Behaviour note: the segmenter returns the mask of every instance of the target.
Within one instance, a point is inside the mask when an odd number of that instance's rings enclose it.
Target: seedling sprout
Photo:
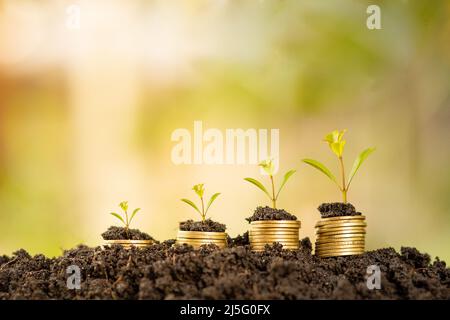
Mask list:
[[[284,176],[283,180],[280,187],[276,193],[275,189],[274,176],[275,167],[272,159],[262,161],[259,165],[268,175],[270,180],[271,188],[271,193],[266,189],[262,183],[257,180],[253,178],[245,178],[245,180],[253,184],[267,195],[271,201],[273,209],[276,209],[276,203],[278,199],[280,193],[283,188],[288,180],[297,170],[291,170],[287,172]]]
[[[304,162],[308,164],[317,169],[323,173],[335,183],[338,187],[342,194],[344,204],[347,203],[347,194],[351,183],[356,173],[361,165],[372,152],[375,151],[375,148],[368,148],[361,152],[354,162],[351,170],[347,180],[346,180],[344,163],[343,158],[343,153],[346,140],[343,140],[343,136],[347,130],[335,130],[330,133],[326,135],[324,141],[327,142],[332,152],[337,156],[339,164],[341,176],[341,185],[331,171],[324,165],[318,161],[311,159],[303,159],[303,163]]]
[[[125,226],[126,232],[128,236],[129,234],[129,227],[134,217],[140,209],[141,208],[136,208],[132,213],[130,217],[129,218],[128,211],[128,201],[122,201],[119,205],[123,212],[122,217],[120,214],[113,212],[109,213],[121,221]]]
[[[181,200],[193,208],[201,215],[202,221],[205,221],[207,213],[212,204],[220,194],[221,193],[216,193],[212,195],[207,204],[205,208],[204,199],[204,190],[205,192],[204,184],[198,184],[193,186],[192,190],[197,194],[200,199],[201,205],[201,211],[194,202],[188,199],[183,198]]]

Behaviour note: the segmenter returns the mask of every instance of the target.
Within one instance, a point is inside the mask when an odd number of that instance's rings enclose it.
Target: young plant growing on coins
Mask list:
[[[249,182],[254,185],[264,193],[270,199],[273,209],[277,209],[277,201],[280,193],[283,188],[289,179],[297,170],[290,170],[284,174],[283,180],[278,190],[276,190],[274,180],[275,165],[272,159],[268,159],[270,160],[265,160],[259,163],[259,165],[268,176],[270,181],[271,189],[270,193],[263,184],[259,181],[253,178],[244,178],[244,180]]]
[[[337,185],[341,193],[342,193],[343,203],[347,203],[347,196],[350,185],[355,175],[362,164],[373,151],[376,149],[372,147],[363,150],[355,160],[347,179],[346,179],[343,155],[344,147],[347,141],[342,138],[346,132],[346,130],[335,130],[325,136],[324,141],[327,142],[330,149],[337,157],[341,178],[339,183],[335,176],[324,164],[316,160],[310,159],[303,159],[303,162],[315,168],[324,174],[333,182]]]
[[[192,189],[197,195],[200,199],[200,210],[198,207],[194,202],[188,199],[183,198],[181,200],[190,206],[197,212],[201,215],[202,222],[205,222],[208,211],[212,204],[217,198],[220,194],[221,193],[216,193],[212,195],[205,207],[204,195],[205,187],[204,189],[204,184],[196,184],[198,185],[194,185]]]
[[[129,205],[128,207],[128,201],[122,201],[119,205],[123,212],[121,216],[119,213],[113,212],[109,213],[118,219],[125,225],[125,229],[127,236],[128,238],[129,236],[129,227],[132,221],[135,216],[140,210],[140,208],[138,208],[134,209],[130,216],[128,212]]]
[[[360,254],[364,252],[365,244],[365,216],[355,210],[355,208],[352,204],[347,202],[347,196],[350,185],[355,175],[362,164],[376,148],[368,148],[362,151],[354,161],[353,166],[346,180],[343,153],[346,142],[343,138],[346,130],[335,130],[325,136],[325,140],[331,150],[337,157],[341,178],[339,182],[330,170],[323,164],[317,160],[309,159],[303,159],[303,162],[315,168],[324,174],[337,185],[342,194],[343,202],[327,203],[322,203],[318,208],[322,218],[316,225],[317,235],[315,246],[315,254],[320,257],[342,256]]]
[[[223,249],[226,245],[227,236],[225,232],[226,228],[226,225],[206,218],[211,206],[221,193],[214,193],[206,203],[204,196],[205,192],[204,184],[197,184],[192,189],[199,198],[201,203],[197,206],[193,201],[183,198],[182,201],[194,209],[201,217],[201,221],[197,221],[189,220],[181,222],[180,223],[176,244],[185,244],[192,245],[194,248],[198,248],[202,245],[213,244]]]
[[[119,244],[128,247],[132,245],[139,246],[145,246],[150,244],[154,239],[148,234],[137,229],[131,229],[130,227],[131,223],[136,215],[140,210],[140,208],[135,209],[131,212],[129,212],[129,207],[127,201],[122,201],[119,205],[122,212],[120,214],[115,212],[110,212],[110,214],[119,220],[123,223],[124,227],[110,226],[106,231],[101,234],[102,238],[106,241],[107,245],[114,244]],[[138,241],[141,243],[131,243],[128,241]]]
[[[289,179],[296,171],[292,170],[286,172],[278,189],[275,186],[274,175],[276,171],[274,160],[270,159],[258,163],[261,170],[268,176],[270,183],[270,188],[269,190],[259,181],[253,178],[245,178],[244,180],[252,184],[262,191],[270,200],[272,206],[258,206],[251,217],[245,218],[250,224],[249,236],[250,246],[253,251],[264,251],[267,245],[271,245],[276,242],[282,245],[284,250],[298,249],[299,233],[300,224],[296,216],[282,209],[277,209],[277,201],[281,192]]]

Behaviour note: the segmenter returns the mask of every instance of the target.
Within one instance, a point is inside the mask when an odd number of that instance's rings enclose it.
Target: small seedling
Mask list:
[[[188,199],[183,198],[181,200],[193,208],[201,215],[202,221],[206,221],[206,215],[209,209],[212,204],[220,194],[221,193],[216,193],[212,195],[205,208],[204,199],[204,184],[198,184],[193,186],[192,190],[199,196],[201,203],[201,211],[195,204],[195,203]]]
[[[119,205],[123,212],[123,216],[117,213],[113,212],[109,213],[120,220],[125,226],[126,232],[128,236],[129,234],[129,227],[134,217],[140,209],[141,208],[136,208],[132,213],[130,217],[129,218],[128,211],[128,201],[122,201]]]
[[[288,180],[297,170],[291,170],[287,172],[284,176],[283,180],[280,187],[275,194],[274,173],[275,167],[272,159],[266,160],[262,161],[259,165],[269,176],[271,185],[271,193],[266,189],[262,183],[255,179],[250,178],[243,179],[251,183],[257,187],[261,190],[268,196],[272,203],[272,207],[276,210],[276,203],[278,199],[280,193],[283,188]]]
[[[346,141],[347,140],[343,140],[343,136],[347,130],[334,130],[334,131],[326,135],[324,141],[328,143],[329,146],[333,153],[337,156],[340,168],[341,176],[341,185],[337,180],[330,170],[324,165],[318,161],[311,159],[303,159],[303,163],[304,162],[312,166],[317,169],[323,173],[334,182],[335,182],[342,194],[344,203],[347,203],[347,194],[351,183],[356,173],[361,165],[372,152],[375,151],[375,148],[368,148],[361,152],[359,156],[355,160],[352,168],[346,182],[344,163],[343,158],[343,152]]]

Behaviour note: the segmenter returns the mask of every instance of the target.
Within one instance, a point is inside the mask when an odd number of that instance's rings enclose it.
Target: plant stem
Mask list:
[[[205,219],[204,204],[203,197],[200,198],[201,200],[202,216],[202,221],[205,221]]]
[[[341,170],[342,180],[342,186],[341,191],[343,195],[343,202],[346,203],[347,203],[347,189],[345,175],[344,164],[342,156],[340,156],[339,159],[340,166]]]
[[[276,208],[276,200],[275,193],[274,180],[272,175],[270,175],[271,184],[272,188],[272,205],[275,210]]]
[[[127,237],[129,237],[129,223],[127,211],[125,209],[126,224],[125,228],[126,230]]]

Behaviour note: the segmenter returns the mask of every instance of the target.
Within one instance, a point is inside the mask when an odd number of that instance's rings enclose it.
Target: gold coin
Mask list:
[[[255,235],[262,234],[285,234],[290,235],[295,234],[299,234],[299,229],[286,229],[282,230],[278,229],[262,229],[258,230],[249,230],[249,234],[257,234]]]
[[[268,244],[257,244],[259,245],[251,244],[250,248],[251,247],[253,249],[264,249],[266,245],[271,246],[275,245],[271,243]],[[283,246],[282,247],[291,249],[295,249],[299,247],[298,245],[290,244],[279,244]]]
[[[330,229],[346,227],[365,227],[368,225],[364,222],[360,223],[355,222],[351,222],[349,223],[339,223],[327,225],[323,225],[318,227],[320,229]]]
[[[225,240],[221,240],[203,239],[192,239],[182,238],[178,238],[175,240],[179,241],[195,243],[222,243],[227,241]]]
[[[362,233],[366,233],[366,232],[365,228],[361,227],[343,227],[345,228],[326,229],[328,230],[318,229],[316,232],[316,234],[325,235],[338,235],[343,234]]]
[[[288,222],[280,220],[281,221],[267,221],[269,222],[263,221],[257,221],[251,222],[251,227],[252,229],[257,228],[290,228],[297,229],[301,227],[301,223],[298,221],[290,221]]]
[[[265,251],[265,246],[253,246],[250,248],[254,251]],[[297,246],[282,246],[282,249],[287,250],[296,250],[300,248]]]
[[[316,242],[323,243],[334,242],[353,241],[364,241],[366,237],[362,236],[357,236],[355,237],[338,238],[324,237],[318,237],[316,238]]]
[[[298,246],[288,245],[283,245],[282,247],[285,249],[296,249],[300,248]],[[259,250],[263,250],[267,247],[265,245],[263,246],[251,246],[252,249]],[[271,246],[270,244],[269,247]]]
[[[226,241],[224,240],[217,241],[207,240],[200,240],[184,239],[178,239],[176,240],[181,242],[198,243],[226,243]]]
[[[249,234],[298,234],[299,232],[299,230],[298,229],[288,230],[277,230],[279,229],[272,230],[264,229],[262,230],[249,230]]]
[[[364,233],[361,231],[347,231],[344,233],[340,232],[328,233],[323,233],[317,234],[316,240],[317,239],[336,239],[335,236],[348,235],[353,235],[356,237],[354,238],[361,237],[361,234],[365,235],[365,231]],[[351,238],[353,237],[348,237]]]
[[[317,240],[337,240],[351,238],[349,239],[356,238],[365,238],[365,234],[363,233],[358,233],[360,234],[354,233],[350,234],[341,234],[328,236],[326,235],[320,234],[317,236]]]
[[[326,251],[345,250],[349,249],[353,250],[354,249],[364,249],[366,245],[362,244],[352,244],[350,245],[346,245],[328,246],[316,245],[315,247],[316,251],[321,251],[319,252]]]
[[[357,215],[355,216],[342,216],[326,218],[322,218],[319,222],[327,222],[334,221],[351,220],[365,220],[366,217],[363,215]]]
[[[191,238],[195,239],[199,238],[204,239],[226,239],[228,235],[224,232],[207,232],[187,231],[183,231],[179,230],[177,236],[181,238]]]
[[[318,238],[323,237],[321,238],[326,238],[331,237],[345,235],[357,235],[366,234],[365,229],[364,231],[360,230],[342,230],[340,231],[330,232],[316,233],[317,237]]]
[[[255,245],[262,245],[269,244],[271,245],[275,243],[279,243],[287,245],[297,245],[299,241],[297,240],[269,240],[267,241],[250,241],[250,244]]]
[[[253,245],[263,245],[270,244],[279,243],[287,245],[298,245],[298,241],[251,241],[250,244]]]
[[[249,244],[254,245],[260,245],[264,246],[266,244],[273,245],[271,244],[278,243],[286,245],[298,245],[298,241],[261,241],[255,242],[253,241]]]
[[[292,238],[250,238],[250,241],[253,242],[290,242],[298,242],[299,240],[299,238],[294,238],[294,237]]]
[[[315,249],[317,250],[315,252],[322,255],[323,254],[329,254],[333,253],[338,254],[346,252],[364,252],[364,248],[347,248],[345,249],[338,249],[320,250]]]
[[[346,244],[336,243],[326,243],[322,244],[318,243],[315,244],[316,249],[329,249],[334,248],[341,249],[349,247],[364,247],[365,245],[365,243],[363,242],[361,243]]]
[[[331,243],[337,244],[356,243],[364,243],[366,239],[362,238],[342,238],[340,239],[332,239],[328,240],[324,239],[317,239],[315,243],[318,244],[333,244]]]
[[[266,241],[264,242],[270,241],[274,242],[277,241],[297,241],[300,239],[297,237],[274,237],[276,238],[260,237],[261,238],[250,237],[249,239],[254,242],[257,241]]]
[[[276,224],[282,224],[289,225],[287,224],[296,225],[300,225],[301,222],[298,220],[258,220],[256,221],[252,221],[251,224],[253,225],[257,225]]]
[[[269,239],[276,238],[274,239],[282,238],[286,238],[290,239],[295,238],[299,238],[299,236],[298,234],[288,235],[272,235],[263,234],[259,235],[249,235],[249,238],[271,238]]]
[[[317,254],[324,255],[333,254],[352,253],[362,253],[365,251],[364,248],[356,248],[354,249],[333,250],[315,250],[316,255]]]
[[[318,227],[332,225],[336,225],[344,223],[357,223],[362,224],[367,222],[364,220],[343,220],[325,221],[321,221],[321,220],[316,223],[315,227]]]
[[[341,224],[325,225],[317,227],[316,228],[316,229],[321,230],[326,230],[339,228],[350,227],[365,227],[368,225],[365,223],[344,223],[346,224]]]
[[[178,245],[184,245],[182,244],[190,245],[195,248],[199,248],[203,245],[208,245],[213,244],[219,247],[219,248],[223,248],[226,247],[226,243],[192,243],[176,241],[175,244]]]
[[[354,255],[359,255],[364,253],[364,251],[360,251],[362,252],[342,252],[336,253],[318,254],[316,252],[316,255],[322,258],[331,257],[345,256]]]
[[[299,228],[280,228],[276,227],[278,228],[253,228],[248,231],[251,232],[281,232],[294,233],[299,232]]]
[[[330,242],[316,241],[315,244],[317,245],[321,245],[325,246],[330,245],[339,245],[356,244],[364,244],[365,242],[365,240],[347,240],[343,241],[328,241]]]

